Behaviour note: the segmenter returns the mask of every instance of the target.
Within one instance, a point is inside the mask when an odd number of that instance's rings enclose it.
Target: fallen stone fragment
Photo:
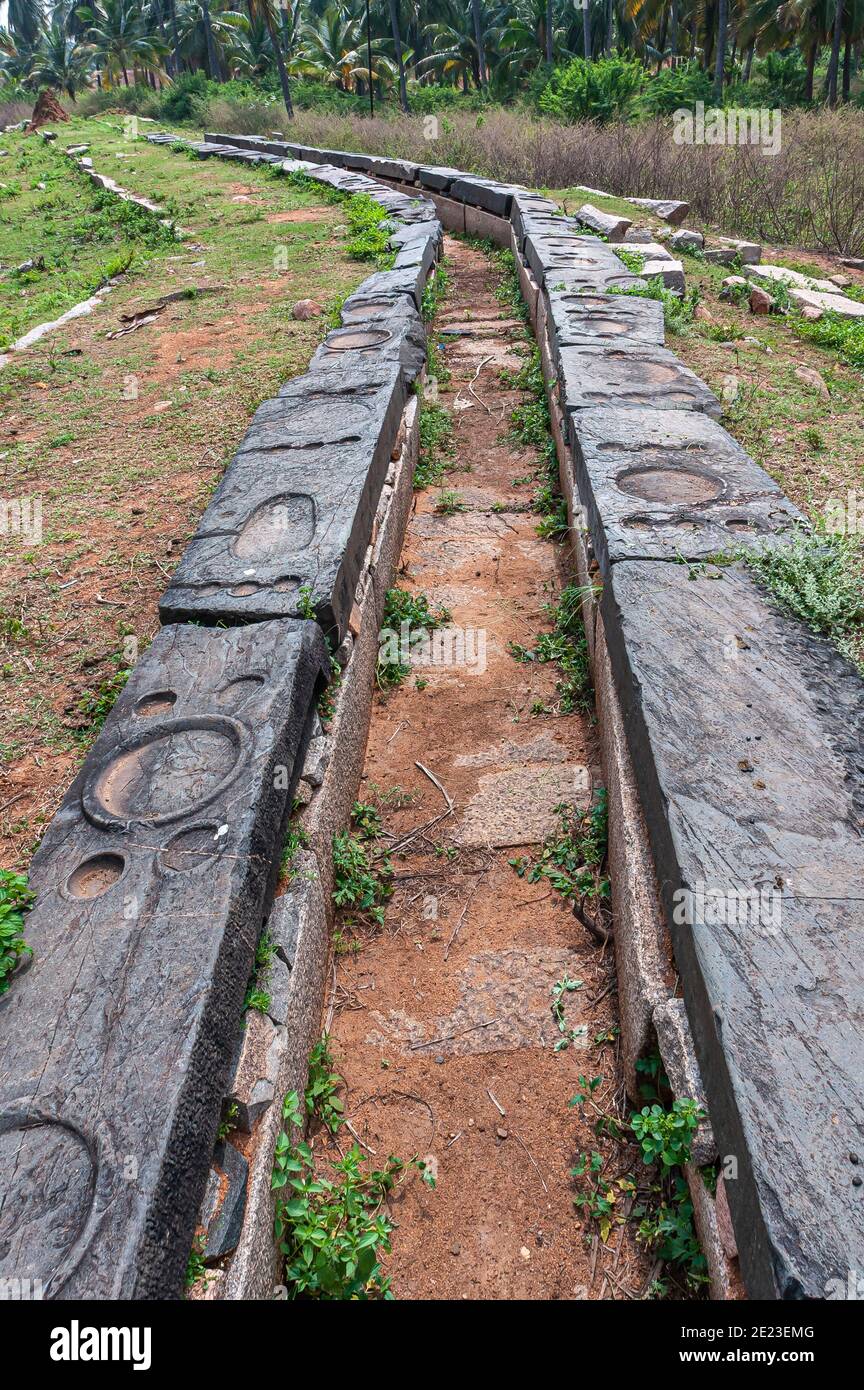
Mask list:
[[[853,283],[852,277],[846,275],[834,274],[828,277],[832,284],[843,290]]]
[[[285,1029],[277,1027],[267,1015],[255,1009],[248,1009],[244,1017],[244,1025],[236,1055],[236,1067],[227,1098],[229,1105],[236,1105],[236,1126],[242,1133],[251,1133],[258,1118],[274,1101],[281,1059],[285,1046]]]
[[[669,237],[669,245],[676,250],[684,250],[701,249],[704,245],[704,236],[700,231],[680,228]]]
[[[671,225],[681,225],[689,210],[689,203],[677,200],[671,200],[644,198],[630,198],[626,201],[632,202],[637,206],[644,207]]]
[[[818,371],[812,368],[806,367],[799,367],[794,370],[796,378],[817,391],[826,400],[830,399],[830,394],[828,386]]]
[[[864,258],[860,258],[840,257],[840,264],[848,268],[858,270],[864,270]]]
[[[843,317],[856,318],[864,317],[864,303],[852,299],[836,291],[832,293],[802,289],[793,286],[789,291],[790,298],[799,305],[814,307],[821,310],[833,312]]]
[[[576,211],[575,217],[578,222],[587,227],[592,231],[605,236],[611,241],[620,241],[632,224],[632,219],[600,211],[590,204],[585,204]]]
[[[815,305],[804,303],[801,308],[801,315],[803,319],[811,322],[820,320],[824,316],[824,311]]]
[[[659,277],[665,288],[676,293],[683,294],[685,289],[685,273],[681,262],[668,257],[658,259],[646,259],[643,265],[641,275],[646,281]]]
[[[246,1202],[248,1167],[247,1159],[230,1142],[224,1141],[216,1145],[199,1218],[201,1254],[206,1264],[213,1263],[231,1253],[236,1247],[241,1233]]]
[[[758,287],[753,287],[750,292],[748,303],[749,303],[750,312],[755,315],[766,315],[772,312],[776,302],[774,298],[764,290]]]
[[[783,266],[771,264],[761,264],[750,267],[748,272],[750,276],[761,281],[781,282],[788,286],[809,291],[820,291],[826,293],[836,293],[836,288],[830,280],[812,277]]]
[[[719,297],[722,299],[738,299],[740,296],[740,292],[747,289],[749,284],[748,280],[741,276],[733,275],[725,278],[722,282]]]
[[[743,240],[725,237],[715,237],[720,248],[729,248],[743,265],[754,265],[760,263],[762,249],[759,244]]]
[[[305,299],[296,302],[292,308],[292,317],[296,320],[301,320],[303,321],[318,317],[323,313],[323,306],[317,301],[310,299]]]

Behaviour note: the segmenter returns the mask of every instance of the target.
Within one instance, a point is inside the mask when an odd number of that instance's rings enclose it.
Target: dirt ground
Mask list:
[[[438,1180],[434,1192],[415,1175],[393,1201],[393,1257],[385,1262],[398,1299],[566,1299],[638,1296],[650,1279],[652,1262],[636,1244],[632,1226],[616,1227],[605,1248],[575,1210],[569,1169],[582,1149],[603,1149],[610,1179],[633,1166],[635,1151],[598,1140],[577,1109],[567,1109],[581,1073],[604,1076],[597,1098],[615,1112],[625,1104],[615,1053],[616,995],[611,947],[600,948],[547,883],[529,884],[507,862],[555,828],[557,802],[586,805],[600,777],[595,730],[586,715],[531,714],[535,702],[555,708],[555,667],[517,664],[507,647],[512,642],[530,646],[549,622],[543,606],[567,583],[559,547],[536,536],[536,520],[512,482],[538,463],[534,453],[506,439],[510,411],[525,395],[501,384],[501,369],[520,364],[529,347],[521,322],[508,320],[494,293],[497,277],[487,257],[466,243],[450,241],[446,250],[451,290],[432,332],[464,320],[469,305],[471,336],[460,337],[443,352],[452,378],[440,398],[453,415],[455,454],[445,488],[456,489],[467,510],[442,515],[435,489],[417,494],[397,583],[448,607],[460,628],[486,634],[485,663],[415,668],[400,689],[375,701],[360,798],[381,805],[395,869],[395,889],[382,931],[358,935],[359,951],[340,954],[330,1004],[334,1054],[347,1083],[345,1116],[369,1154],[425,1157]],[[567,976],[583,985],[566,996],[566,1026],[586,1028],[585,1044],[554,1052],[559,1033],[551,1012],[552,987]],[[442,814],[443,819],[398,851],[408,832]],[[325,1133],[317,1148],[334,1150]]]

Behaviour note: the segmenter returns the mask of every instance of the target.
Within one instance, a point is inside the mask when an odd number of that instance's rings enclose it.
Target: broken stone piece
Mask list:
[[[246,1200],[248,1165],[246,1158],[230,1142],[222,1141],[216,1145],[199,1220],[203,1233],[200,1238],[200,1246],[205,1263],[211,1264],[229,1254],[236,1248],[242,1229]]]
[[[238,1129],[245,1133],[251,1133],[257,1120],[274,1100],[281,1058],[285,1048],[286,1030],[275,1025],[268,1016],[255,1009],[248,1009],[244,1017],[244,1025],[237,1052],[237,1062],[234,1078],[228,1098],[229,1104],[237,1104],[236,1122]]]

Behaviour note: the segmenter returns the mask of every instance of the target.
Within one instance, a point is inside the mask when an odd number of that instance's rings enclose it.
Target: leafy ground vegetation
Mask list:
[[[6,134],[4,173],[23,161],[28,169],[26,211],[11,215],[18,197],[0,202],[0,236],[16,264],[45,255],[45,269],[23,286],[15,276],[0,276],[0,315],[17,329],[25,303],[27,324],[64,308],[131,252],[127,268],[97,311],[64,327],[0,370],[0,490],[4,499],[41,507],[41,530],[7,525],[0,537],[0,678],[0,830],[5,864],[21,871],[135,661],[158,627],[157,600],[257,404],[304,367],[331,320],[331,311],[375,262],[351,258],[352,230],[342,205],[259,170],[186,160],[170,150],[129,139],[120,116],[69,123],[60,133],[63,144],[87,143],[96,168],[159,205],[184,234],[181,241],[159,235],[159,219],[126,215],[116,200],[107,214],[94,205],[91,185],[56,148],[45,147],[37,135]],[[294,320],[291,305],[309,296],[321,303],[321,317]],[[79,217],[94,234],[78,254]],[[99,240],[109,225],[116,239]]]

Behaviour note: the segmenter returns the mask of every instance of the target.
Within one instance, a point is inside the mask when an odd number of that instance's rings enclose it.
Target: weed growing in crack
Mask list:
[[[392,893],[392,863],[385,854],[373,855],[373,842],[380,830],[380,824],[373,830],[365,813],[370,809],[357,803],[361,811],[360,816],[351,816],[358,828],[357,833],[346,830],[333,836],[333,859],[335,879],[333,894],[334,904],[341,909],[349,909],[351,914],[344,917],[345,926],[353,926],[359,921],[366,921],[380,927],[384,922],[384,905]]]
[[[571,583],[561,593],[557,603],[548,605],[546,610],[554,624],[553,631],[540,634],[535,647],[531,649],[511,642],[509,650],[516,660],[523,663],[536,662],[542,664],[553,662],[558,666],[561,677],[557,684],[559,696],[559,712],[565,714],[577,711],[590,713],[593,707],[593,690],[590,673],[587,643],[581,616],[581,604],[586,593],[595,591]]]
[[[436,513],[449,516],[469,510],[467,505],[461,497],[459,493],[451,489],[444,489],[439,494],[436,500],[434,509]]]
[[[423,401],[420,408],[419,425],[419,438],[420,454],[414,476],[414,489],[423,489],[440,481],[448,466],[448,459],[452,456],[454,448],[451,416],[447,410],[439,404]]]
[[[421,311],[424,321],[429,322],[434,316],[444,301],[449,290],[449,274],[443,265],[439,264],[429,279],[424,289],[421,301]]]
[[[0,868],[0,997],[9,990],[13,973],[32,953],[24,939],[24,915],[33,903],[35,895],[29,887],[27,876]]]
[[[335,1063],[330,1048],[330,1036],[325,1032],[309,1054],[307,1083],[304,1095],[306,1114],[317,1119],[334,1135],[344,1122],[344,1103],[337,1093],[344,1084],[343,1078],[335,1069]]]
[[[303,1130],[304,1114],[296,1092],[289,1092],[283,1103],[283,1129],[277,1141],[271,1186],[276,1193],[275,1235],[284,1260],[287,1297],[320,1300],[393,1300],[389,1277],[385,1277],[379,1255],[390,1253],[393,1224],[384,1206],[389,1194],[415,1169],[429,1186],[434,1187],[434,1177],[417,1157],[405,1161],[390,1157],[383,1169],[372,1169],[355,1143],[343,1159],[330,1165],[330,1176],[315,1171],[311,1148],[304,1140],[292,1141],[292,1129]]]
[[[424,593],[413,594],[406,590],[395,588],[388,591],[385,602],[376,674],[378,689],[385,692],[401,684],[410,673],[410,664],[406,659],[412,646],[426,639],[431,631],[442,627],[450,621],[451,613],[441,605],[433,609]]]

